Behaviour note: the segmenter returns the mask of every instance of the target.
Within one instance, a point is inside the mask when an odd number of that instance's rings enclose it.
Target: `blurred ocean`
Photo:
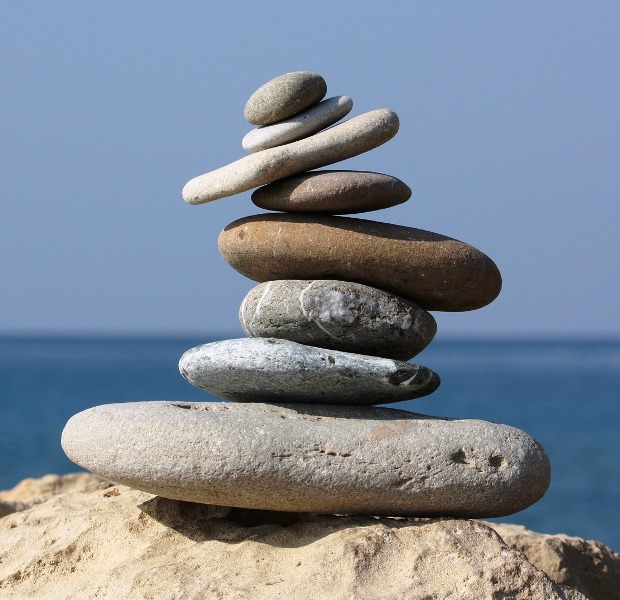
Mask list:
[[[438,339],[415,360],[439,372],[443,385],[431,397],[390,406],[433,415],[483,419],[508,424],[525,430],[543,444],[552,462],[552,485],[544,498],[526,511],[498,520],[522,524],[541,533],[563,533],[601,541],[618,551],[620,547],[620,340],[569,340],[471,341]],[[145,400],[215,400],[211,396],[187,384],[177,372],[178,357],[191,346],[210,341],[206,339],[56,338],[4,338],[0,339],[0,489],[7,489],[26,477],[35,477],[50,473],[66,473],[78,470],[63,454],[59,441],[63,425],[72,414],[97,404]]]

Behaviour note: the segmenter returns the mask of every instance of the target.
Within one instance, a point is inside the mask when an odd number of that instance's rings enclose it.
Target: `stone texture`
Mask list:
[[[325,166],[366,152],[386,142],[397,134],[399,123],[398,116],[390,109],[378,109],[353,118],[333,127],[301,140],[252,154],[216,170],[190,180],[185,186],[182,193],[184,200],[191,204],[198,204],[233,195],[294,174]]]
[[[585,596],[559,584],[502,541],[492,529],[475,521],[444,519],[406,519],[304,515],[285,521],[281,513],[232,509],[168,500],[122,486],[109,484],[105,489],[91,489],[57,496],[29,511],[0,519],[0,594],[4,600],[109,600],[245,598],[271,600],[320,598],[327,600],[430,600],[479,600],[489,598],[521,600],[584,600]],[[606,575],[608,589],[616,590],[604,600],[615,600],[620,583]],[[579,579],[582,565],[572,563],[573,577]]]
[[[195,347],[184,353],[179,364],[180,372],[189,383],[219,397],[238,402],[268,402],[346,404],[360,405],[383,404],[418,398],[432,393],[439,385],[439,376],[427,367],[394,360],[308,346],[283,339],[263,338],[243,338],[216,342]]]
[[[325,100],[289,118],[270,125],[257,128],[245,135],[242,141],[242,147],[246,150],[254,152],[278,146],[305,138],[337,122],[351,111],[353,104],[351,98],[344,96],[337,96]]]
[[[251,123],[257,125],[268,125],[287,118],[319,102],[325,95],[327,91],[327,85],[323,77],[315,73],[307,71],[298,71],[284,74],[273,79],[266,83],[253,93],[246,103],[244,110],[244,116]]]
[[[71,417],[62,434],[62,447],[75,463],[111,480],[169,498],[213,504],[291,512],[362,513],[388,515],[489,517],[508,514],[524,509],[542,496],[549,485],[550,467],[545,451],[527,434],[511,427],[482,421],[440,419],[392,409],[317,405],[282,405],[227,403],[143,402],[97,406]]]
[[[392,176],[371,172],[323,170],[291,176],[261,187],[254,191],[251,198],[255,205],[265,209],[292,212],[314,212],[330,214],[350,214],[387,208],[407,201],[411,195],[411,189],[400,180]]]
[[[357,283],[332,280],[276,280],[258,285],[249,292],[241,304],[239,318],[244,331],[251,337],[278,338],[318,347],[396,359],[406,361],[420,352],[432,341],[437,329],[435,320],[428,312],[409,301],[384,291]]]
[[[390,224],[353,218],[316,215],[284,214],[263,214],[240,219],[227,226],[220,234],[218,243],[220,251],[227,262],[240,273],[258,282],[283,279],[333,279],[354,281],[391,292],[414,302],[427,310],[460,311],[477,309],[493,301],[501,289],[501,274],[491,259],[468,244],[431,232]]]
[[[554,580],[568,587],[577,589],[591,600],[620,600],[620,555],[599,542],[586,540],[561,534],[557,535],[549,535],[532,532],[519,525],[489,523],[485,523],[496,531],[509,546],[523,553],[531,564],[547,574]]]

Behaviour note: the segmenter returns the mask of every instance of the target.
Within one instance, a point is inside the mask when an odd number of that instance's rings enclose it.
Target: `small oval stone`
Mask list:
[[[542,447],[526,433],[508,426],[477,420],[448,420],[386,408],[351,406],[241,404],[233,403],[145,402],[115,404],[93,407],[70,418],[62,434],[62,446],[71,461],[112,481],[168,498],[217,505],[269,510],[329,513],[480,518],[501,516],[522,510],[542,497],[550,482],[550,463]]]
[[[227,262],[240,273],[258,282],[283,279],[333,279],[357,282],[391,292],[415,303],[426,310],[463,311],[481,308],[495,299],[501,288],[501,276],[497,267],[489,257],[466,243],[435,233],[407,227],[348,217],[293,214],[263,214],[240,219],[230,224],[220,233],[218,244],[221,253]]]
[[[309,136],[337,122],[351,111],[353,104],[351,98],[344,96],[338,96],[323,101],[289,118],[267,126],[260,127],[249,132],[242,140],[242,147],[248,151],[255,152],[299,140]]]
[[[433,340],[437,327],[434,318],[426,311],[413,303],[388,292],[357,283],[332,280],[277,280],[260,284],[250,291],[241,304],[239,317],[244,331],[251,337],[278,338],[318,347],[406,361],[420,352]]]
[[[317,103],[325,97],[327,90],[327,85],[323,77],[315,73],[307,71],[299,71],[285,74],[275,78],[266,83],[253,93],[245,105],[244,116],[251,123],[257,125],[268,125],[287,118]]]
[[[273,182],[254,191],[251,197],[254,204],[263,209],[290,212],[310,212],[330,214],[349,214],[372,211],[390,207],[403,203],[411,197],[411,190],[405,183],[393,176],[371,172],[325,170],[299,174]]]
[[[210,343],[193,348],[184,353],[179,362],[179,369],[184,378],[193,385],[219,397],[238,402],[288,402],[367,405],[397,402],[425,396],[436,390],[440,382],[438,375],[426,367],[394,360],[308,346],[282,339],[264,338],[241,338]]]
[[[218,169],[194,178],[185,185],[182,194],[185,201],[191,204],[199,204],[239,193],[294,174],[317,168],[361,154],[383,144],[396,135],[399,127],[399,120],[397,114],[388,109],[379,109],[355,117],[333,127],[301,140],[252,154]]]

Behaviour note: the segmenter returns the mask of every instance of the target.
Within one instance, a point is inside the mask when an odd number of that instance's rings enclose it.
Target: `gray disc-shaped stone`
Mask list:
[[[285,144],[305,138],[337,122],[351,111],[353,104],[351,98],[344,96],[337,96],[323,101],[285,120],[270,125],[257,128],[246,134],[242,140],[242,147],[247,151],[255,152]]]
[[[438,375],[424,366],[388,359],[307,346],[286,340],[269,338],[241,338],[210,343],[193,348],[184,353],[180,360],[179,369],[184,378],[193,385],[219,397],[239,402],[272,402],[346,404],[362,405],[391,403],[425,396],[436,390],[440,381]]]
[[[387,208],[407,201],[411,196],[411,189],[402,181],[392,176],[371,172],[323,170],[300,174],[285,178],[259,188],[253,192],[251,198],[254,204],[264,209],[291,212],[315,212],[329,214],[350,214]]]
[[[506,515],[523,509],[537,501],[547,490],[550,476],[549,460],[540,445],[525,433],[509,426],[474,420],[446,420],[387,408],[313,405],[282,405],[215,403],[145,402],[105,405],[92,408],[71,417],[62,434],[62,445],[69,458],[79,465],[113,481],[168,498],[219,505],[282,511],[480,518]]]
[[[353,157],[368,151],[386,142],[396,135],[399,127],[399,120],[396,113],[388,109],[379,109],[358,116],[301,140],[252,154],[218,169],[194,178],[185,185],[182,192],[183,199],[190,204],[199,204],[240,193],[291,175],[321,167]]]
[[[319,102],[325,95],[327,91],[327,85],[324,79],[318,74],[307,71],[300,71],[285,74],[275,78],[266,83],[253,93],[245,105],[244,116],[251,123],[257,125],[268,125],[287,118]]]
[[[437,327],[434,318],[426,311],[413,303],[388,292],[357,283],[332,280],[276,280],[258,285],[249,292],[241,304],[239,316],[244,331],[251,337],[278,338],[319,347],[402,360],[408,360],[423,350],[433,340]]]

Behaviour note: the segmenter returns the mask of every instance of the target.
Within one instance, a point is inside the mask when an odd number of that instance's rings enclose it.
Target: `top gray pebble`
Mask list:
[[[307,108],[319,102],[325,97],[327,90],[327,85],[324,79],[318,74],[307,71],[299,71],[285,74],[275,78],[266,83],[253,93],[245,105],[244,116],[251,123],[257,125],[268,125],[290,117]]]

